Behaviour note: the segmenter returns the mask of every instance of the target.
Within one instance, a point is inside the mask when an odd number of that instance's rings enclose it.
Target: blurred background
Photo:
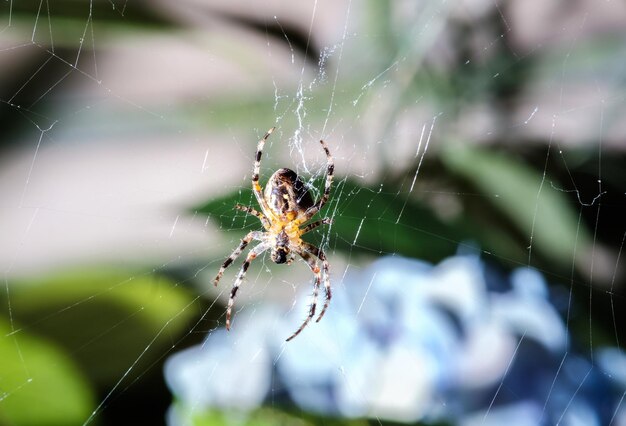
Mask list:
[[[139,424],[201,425],[538,424],[626,425],[626,360],[621,347],[626,339],[623,245],[626,234],[626,123],[626,5],[615,1],[400,1],[222,2],[202,0],[164,1],[6,1],[0,5],[0,379],[0,425]],[[233,330],[224,332],[224,309],[240,260],[226,274],[217,289],[211,285],[218,268],[247,232],[261,228],[258,220],[232,208],[237,203],[257,207],[249,186],[257,140],[272,126],[278,126],[264,149],[261,184],[280,166],[297,170],[317,198],[323,185],[326,159],[318,140],[325,139],[336,162],[332,197],[320,215],[334,220],[305,238],[327,251],[334,294],[327,316],[289,343],[284,342],[306,316],[312,276],[304,261],[287,267],[259,257],[252,265],[237,297]]]

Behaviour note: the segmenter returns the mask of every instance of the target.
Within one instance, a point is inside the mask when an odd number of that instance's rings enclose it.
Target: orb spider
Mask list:
[[[313,199],[308,188],[295,172],[287,168],[282,168],[274,172],[263,191],[259,183],[260,166],[263,148],[266,141],[276,127],[268,130],[264,137],[258,141],[252,177],[252,189],[262,211],[260,212],[249,206],[235,205],[235,208],[258,218],[266,231],[251,231],[242,239],[240,244],[222,264],[213,282],[216,287],[225,270],[243,251],[253,239],[261,242],[250,250],[236,278],[230,293],[226,313],[226,329],[230,330],[232,310],[236,294],[250,264],[254,259],[267,250],[271,250],[270,260],[278,264],[286,263],[291,264],[297,254],[306,262],[314,275],[312,299],[308,315],[299,328],[286,340],[290,341],[304,329],[315,315],[319,288],[324,277],[325,302],[316,322],[320,321],[328,307],[332,296],[329,275],[329,264],[323,250],[301,239],[302,235],[324,224],[332,223],[331,218],[324,218],[302,226],[321,210],[329,198],[333,178],[334,166],[333,159],[325,142],[319,140],[325,152],[327,160],[326,180],[323,194],[316,203]],[[317,258],[322,262],[322,270],[318,265]]]

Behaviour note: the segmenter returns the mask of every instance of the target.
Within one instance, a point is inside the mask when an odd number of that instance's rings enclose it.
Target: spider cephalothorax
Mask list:
[[[274,128],[271,128],[258,143],[252,178],[252,188],[262,212],[258,212],[252,207],[238,205],[234,207],[255,216],[261,221],[265,231],[252,231],[243,238],[241,243],[223,263],[214,281],[216,286],[225,270],[242,252],[252,240],[259,240],[259,244],[250,250],[234,283],[231,291],[226,314],[226,328],[230,329],[231,314],[236,294],[251,261],[266,250],[270,250],[271,260],[278,264],[291,263],[297,254],[306,261],[315,277],[312,301],[308,315],[302,324],[287,340],[291,340],[301,332],[315,315],[318,294],[323,272],[325,293],[325,303],[316,321],[322,319],[331,299],[331,290],[329,276],[329,265],[324,252],[317,247],[302,240],[300,236],[324,224],[331,224],[331,219],[325,218],[300,227],[318,213],[328,200],[333,179],[334,165],[332,157],[324,141],[320,141],[327,157],[327,171],[324,191],[318,202],[314,201],[307,187],[293,170],[286,168],[279,169],[272,174],[263,192],[259,183],[260,165],[263,147]],[[317,258],[322,262],[322,270],[318,267]]]

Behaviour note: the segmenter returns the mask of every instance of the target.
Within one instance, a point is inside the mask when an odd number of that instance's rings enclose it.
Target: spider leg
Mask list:
[[[319,201],[314,205],[307,210],[306,214],[308,218],[313,216],[325,205],[329,198],[331,188],[334,174],[334,163],[333,158],[326,144],[323,140],[319,140],[326,154],[327,160],[327,165],[326,180],[323,194]]]
[[[307,225],[303,228],[301,230],[301,234],[304,234],[309,232],[323,224],[330,224],[334,221],[330,218],[324,218],[320,220],[318,220]]]
[[[258,211],[251,207],[238,204],[237,203],[234,207],[235,209],[246,212],[247,213],[257,217],[262,223],[265,229],[269,229],[271,226],[269,221],[266,216],[262,213],[258,212]]]
[[[332,297],[332,293],[330,284],[329,269],[329,264],[327,260],[326,256],[323,250],[309,243],[303,241],[302,246],[306,252],[311,253],[322,261],[322,267],[324,275],[325,297],[325,302],[321,312],[316,320],[316,323],[320,321],[324,315],[330,303]]]
[[[217,286],[219,281],[223,275],[226,268],[230,266],[233,262],[253,239],[260,240],[262,239],[262,233],[258,231],[249,232],[242,240],[240,244],[231,254],[224,262],[219,269],[218,273],[213,281],[214,285]]]
[[[315,276],[315,278],[312,296],[312,302],[310,306],[309,313],[306,318],[302,324],[286,341],[289,341],[296,337],[308,324],[315,314],[317,302],[318,293],[322,278],[319,267],[314,257],[309,253],[298,250],[294,250],[307,262],[311,270]]]
[[[231,290],[228,302],[226,313],[226,329],[230,331],[231,316],[235,298],[240,285],[244,278],[247,270],[252,260],[269,248],[269,246],[263,242],[251,249],[246,258],[239,272]]]
[[[252,184],[252,188],[256,198],[264,213],[270,211],[269,207],[266,201],[263,196],[262,189],[259,183],[260,170],[260,166],[262,155],[263,148],[266,141],[275,129],[274,127],[269,129],[263,138],[258,141],[257,150],[255,156],[255,160],[253,169]]]

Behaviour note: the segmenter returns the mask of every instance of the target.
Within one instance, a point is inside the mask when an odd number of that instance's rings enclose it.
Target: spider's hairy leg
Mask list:
[[[307,225],[303,228],[301,230],[301,234],[304,234],[309,232],[324,224],[332,224],[333,220],[330,218],[324,218],[320,220],[318,220]]]
[[[266,200],[264,198],[262,193],[262,189],[259,183],[260,171],[260,166],[262,155],[263,148],[266,141],[275,129],[273,126],[272,128],[268,130],[264,137],[259,140],[257,146],[257,150],[255,156],[255,160],[253,169],[252,184],[252,188],[256,198],[264,213],[270,210]]]
[[[323,140],[320,140],[320,144],[321,144],[325,152],[327,159],[327,165],[326,178],[324,190],[323,194],[319,201],[309,209],[308,208],[307,215],[309,218],[313,216],[325,205],[329,198],[334,174],[334,161],[332,156],[326,144]]]
[[[305,251],[311,253],[322,261],[322,267],[324,274],[325,298],[325,302],[321,312],[316,320],[316,323],[320,321],[324,315],[330,303],[332,297],[332,293],[330,284],[329,269],[329,264],[327,260],[326,256],[323,250],[311,244],[306,242],[302,242],[302,246]]]
[[[269,246],[264,241],[259,244],[252,249],[251,249],[246,258],[239,272],[231,290],[228,302],[226,313],[226,329],[230,331],[231,318],[232,310],[234,303],[235,298],[240,285],[244,278],[247,270],[252,260],[269,248]]]
[[[312,296],[312,302],[310,306],[309,313],[306,318],[302,324],[286,341],[289,341],[296,337],[308,324],[315,314],[317,302],[318,293],[321,282],[321,278],[322,280],[320,269],[314,257],[310,254],[306,252],[302,251],[298,249],[294,249],[308,264],[311,270],[315,276],[314,285]]]
[[[225,269],[231,265],[234,260],[239,256],[246,247],[253,239],[260,240],[262,239],[262,233],[258,231],[249,232],[242,240],[240,244],[231,254],[224,262],[221,266],[216,276],[213,281],[214,285],[217,286],[220,280],[224,273]]]
[[[257,217],[260,220],[263,225],[265,229],[269,229],[271,226],[270,222],[264,214],[259,212],[253,208],[248,206],[245,206],[240,204],[236,204],[234,207],[235,209],[246,212],[247,213]]]

